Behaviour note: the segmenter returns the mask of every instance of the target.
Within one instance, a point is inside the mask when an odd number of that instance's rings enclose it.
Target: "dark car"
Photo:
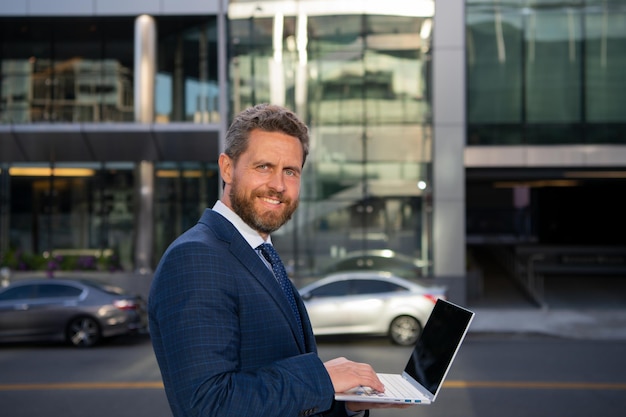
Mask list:
[[[91,347],[109,337],[147,331],[147,315],[146,302],[141,296],[129,293],[120,288],[84,280],[39,279],[15,281],[6,287],[0,289],[0,342],[53,341],[64,341],[76,347]]]
[[[356,251],[350,252],[336,260],[322,271],[322,275],[340,272],[355,271],[385,271],[406,279],[415,279],[423,276],[423,271],[426,265],[422,260],[416,259],[389,249],[376,249],[374,250]]]

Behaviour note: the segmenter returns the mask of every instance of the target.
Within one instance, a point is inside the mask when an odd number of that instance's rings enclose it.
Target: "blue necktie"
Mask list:
[[[280,286],[285,294],[298,323],[301,337],[304,341],[301,319],[295,300],[292,288],[292,285],[288,277],[284,266],[278,254],[272,245],[267,243],[263,243],[256,249],[259,249],[265,258],[270,264],[277,280]]]

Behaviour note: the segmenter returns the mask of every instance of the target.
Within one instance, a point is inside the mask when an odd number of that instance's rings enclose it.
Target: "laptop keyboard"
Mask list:
[[[385,387],[385,392],[380,392],[369,387],[360,387],[354,391],[355,394],[367,397],[379,397],[402,398],[415,398],[415,390],[404,379],[399,379],[397,375],[391,375],[391,377],[385,374],[378,374],[379,378]]]
[[[387,396],[399,398],[415,398],[415,389],[408,384],[405,380],[392,375],[391,379],[384,374],[378,374],[379,378],[385,386],[385,393],[382,393],[382,396]]]

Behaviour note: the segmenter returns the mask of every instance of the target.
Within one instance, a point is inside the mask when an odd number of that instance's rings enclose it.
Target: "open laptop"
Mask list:
[[[402,374],[376,374],[385,386],[385,393],[380,393],[368,387],[358,387],[343,393],[336,393],[335,398],[342,401],[373,402],[398,402],[416,404],[429,404],[435,401],[453,361],[472,321],[474,316],[473,312],[443,299],[438,299],[430,316],[414,348]]]

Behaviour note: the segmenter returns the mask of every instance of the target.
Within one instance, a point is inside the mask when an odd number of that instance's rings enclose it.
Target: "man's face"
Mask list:
[[[249,225],[265,238],[289,220],[298,206],[303,152],[300,142],[297,138],[281,133],[255,130],[250,133],[249,146],[236,163],[224,154],[220,156],[220,166],[223,178],[226,184],[223,201]]]

